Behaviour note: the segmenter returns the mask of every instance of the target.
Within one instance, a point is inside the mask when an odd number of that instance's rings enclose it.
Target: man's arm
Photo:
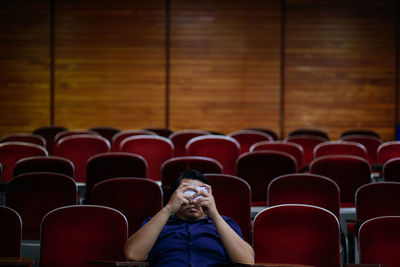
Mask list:
[[[162,209],[149,221],[134,234],[128,239],[125,245],[124,251],[126,259],[137,261],[142,261],[146,260],[148,254],[154,245],[160,233],[167,222],[169,217],[178,210],[184,204],[188,202],[188,199],[183,195],[183,191],[188,187],[186,184],[182,183],[175,192],[171,198],[168,204]]]
[[[199,198],[196,206],[203,207],[207,213],[209,218],[213,221],[220,236],[224,246],[232,262],[237,263],[254,264],[254,252],[253,248],[236,233],[226,221],[222,218],[217,209],[215,203],[210,186],[206,185],[208,192],[200,192],[195,195],[203,195],[205,198]]]

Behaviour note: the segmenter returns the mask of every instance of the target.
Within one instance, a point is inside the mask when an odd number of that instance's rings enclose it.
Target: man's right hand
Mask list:
[[[180,209],[182,205],[188,204],[190,201],[190,196],[184,194],[184,192],[188,190],[192,190],[197,191],[196,187],[190,186],[186,183],[181,183],[174,193],[165,207],[170,213],[171,215],[175,213]]]

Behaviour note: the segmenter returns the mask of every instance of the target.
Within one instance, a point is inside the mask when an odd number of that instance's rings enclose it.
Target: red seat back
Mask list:
[[[54,172],[63,174],[73,178],[74,174],[74,167],[73,162],[63,157],[51,156],[32,156],[34,157],[23,158],[17,161],[14,166],[13,173],[13,177],[24,173],[33,172]]]
[[[339,228],[339,222],[335,215],[327,210],[319,207],[306,205],[294,204],[287,204],[270,207],[262,211],[255,217],[253,225],[253,247],[256,255],[255,262],[262,262],[288,264],[301,264],[319,267],[340,267],[340,251]]]
[[[127,238],[127,222],[125,216],[120,212],[112,208],[100,206],[81,205],[58,208],[50,212],[44,217],[41,228],[40,267],[50,267],[54,266],[63,267],[77,266],[82,267],[89,267],[94,265],[87,263],[91,260],[103,260],[120,261],[125,260],[123,253],[123,249]]]
[[[180,130],[182,131],[177,131],[173,133],[169,136],[169,138],[173,143],[175,147],[174,155],[175,157],[184,156],[186,155],[186,145],[189,140],[195,137],[205,135],[209,135],[210,133],[211,132],[200,130]]]
[[[386,142],[381,144],[377,149],[377,162],[381,164],[385,163],[389,160],[395,158],[400,158],[400,141],[392,141],[390,142]]]
[[[155,133],[150,131],[142,130],[122,130],[114,135],[111,142],[112,146],[112,151],[116,152],[120,151],[120,147],[121,143],[125,138],[138,135],[158,135]]]
[[[39,135],[45,138],[46,142],[46,148],[49,154],[49,155],[53,155],[54,147],[54,140],[56,135],[60,132],[67,130],[67,128],[59,126],[55,126],[49,125],[50,126],[45,126],[34,129],[32,133],[35,134]]]
[[[321,156],[338,155],[349,155],[361,157],[367,159],[367,151],[365,147],[361,144],[356,142],[344,141],[329,141],[318,144],[314,149],[314,158],[323,157]]]
[[[18,213],[14,210],[8,207],[0,206],[0,234],[1,238],[0,247],[0,257],[20,257],[21,244],[22,234],[22,222],[21,218]]]
[[[268,134],[262,132],[251,130],[242,130],[234,132],[233,132],[228,135],[238,141],[240,145],[240,154],[242,154],[250,151],[250,147],[254,144],[258,142],[267,141],[273,141],[273,137],[272,137]]]
[[[378,163],[377,157],[377,153],[378,147],[382,144],[382,140],[379,138],[374,136],[368,135],[358,135],[354,134],[356,135],[346,135],[340,138],[340,140],[345,141],[349,141],[356,142],[362,144],[366,148],[367,152],[367,158],[371,166],[372,166],[377,163]]]
[[[308,166],[314,158],[314,148],[319,144],[327,141],[327,139],[323,137],[319,136],[311,135],[295,135],[291,136],[288,136],[285,140],[285,141],[295,143],[301,145],[303,149],[304,153],[304,166]]]

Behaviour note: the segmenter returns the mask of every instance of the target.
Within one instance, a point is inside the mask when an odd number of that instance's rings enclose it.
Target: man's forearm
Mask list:
[[[166,207],[163,207],[156,215],[134,234],[129,238],[124,249],[126,259],[137,261],[142,261],[146,260],[148,254],[154,245],[161,231],[162,230],[171,214],[170,210]]]
[[[250,264],[254,263],[254,251],[252,247],[237,234],[223,218],[219,214],[212,219],[220,236],[226,250],[232,262],[239,263],[243,263]]]

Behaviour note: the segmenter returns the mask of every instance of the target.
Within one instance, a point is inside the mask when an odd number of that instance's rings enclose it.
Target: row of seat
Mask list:
[[[253,224],[253,247],[255,251],[256,262],[265,263],[281,264],[286,267],[290,264],[321,267],[342,267],[340,256],[339,223],[336,217],[327,210],[316,206],[297,204],[285,204],[267,208],[257,215]],[[89,263],[103,261],[103,262],[120,261],[126,264],[120,266],[139,266],[124,261],[123,248],[128,236],[128,226],[125,216],[117,210],[105,206],[89,205],[74,205],[54,209],[44,216],[41,225],[40,256],[40,266],[96,266]],[[359,239],[360,259],[361,263],[378,264],[392,267],[400,265],[400,258],[397,250],[400,238],[400,216],[384,216],[371,219],[362,224],[359,231]],[[21,241],[21,219],[17,212],[9,208],[0,206],[0,230],[2,234],[1,252],[19,256]]]

